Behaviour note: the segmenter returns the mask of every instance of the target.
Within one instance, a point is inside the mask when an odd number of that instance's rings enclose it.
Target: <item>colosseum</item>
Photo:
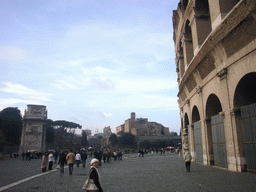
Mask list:
[[[184,151],[190,151],[193,161],[225,168],[231,171],[241,172],[246,171],[256,171],[256,0],[181,0],[178,5],[177,9],[173,13],[173,26],[174,30],[173,35],[175,47],[177,79],[179,88],[178,99],[181,121],[182,143]]]

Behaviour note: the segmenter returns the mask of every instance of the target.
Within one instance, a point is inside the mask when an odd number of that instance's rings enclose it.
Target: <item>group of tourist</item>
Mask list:
[[[60,173],[63,174],[64,172],[64,168],[65,164],[68,164],[69,170],[69,174],[72,175],[74,164],[75,164],[78,168],[81,163],[83,167],[85,167],[87,158],[87,153],[84,151],[73,153],[71,149],[69,152],[63,151],[59,154],[50,152],[48,155],[48,153],[44,153],[42,159],[42,172],[45,172],[48,165],[48,170],[52,170],[53,165],[54,161],[59,165],[56,167],[60,169]],[[115,151],[107,150],[108,151],[95,150],[95,151],[90,153],[90,156],[94,156],[90,163],[91,167],[89,173],[89,178],[93,180],[95,185],[99,188],[99,191],[103,191],[100,184],[99,179],[100,176],[98,171],[97,168],[102,165],[102,159],[104,163],[108,162],[109,164],[112,159],[112,157],[114,161],[118,160],[122,160],[122,152],[119,150],[113,150]],[[185,151],[184,156],[186,171],[188,172],[190,171],[191,157],[190,153]],[[147,154],[147,151],[140,149],[138,151],[138,155],[142,158],[146,152]],[[164,154],[163,150],[160,150],[161,155],[163,152]],[[59,159],[57,162],[57,158]]]
[[[42,159],[42,163],[41,167],[42,169],[42,173],[46,171],[48,166],[48,170],[52,170],[53,164],[54,162],[58,164],[57,168],[59,168],[61,173],[64,173],[64,165],[67,164],[69,165],[69,174],[72,175],[74,163],[77,167],[79,167],[81,163],[83,167],[85,167],[87,158],[87,154],[83,149],[80,153],[79,151],[75,153],[71,150],[68,152],[63,150],[60,154],[56,152],[47,152],[43,154]],[[123,156],[122,152],[119,150],[112,150],[114,151],[109,150],[105,151],[99,150],[93,150],[95,151],[90,153],[94,158],[98,160],[100,166],[102,165],[102,161],[105,163],[109,163],[113,159],[114,161],[118,160],[122,160],[122,156]],[[57,163],[57,159],[59,159],[58,161]]]

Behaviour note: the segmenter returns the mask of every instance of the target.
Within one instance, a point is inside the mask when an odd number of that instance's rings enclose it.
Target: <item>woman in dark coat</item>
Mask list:
[[[103,192],[103,190],[100,184],[100,177],[97,167],[98,169],[99,164],[99,160],[95,158],[91,160],[91,166],[89,178],[92,179],[93,179],[94,182],[97,187],[98,187],[99,191],[99,192]]]
[[[59,156],[59,160],[58,163],[60,166],[60,173],[64,173],[64,164],[67,164],[66,155],[64,151],[63,150]]]

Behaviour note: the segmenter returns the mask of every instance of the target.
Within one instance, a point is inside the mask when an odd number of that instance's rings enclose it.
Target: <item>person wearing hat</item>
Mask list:
[[[103,192],[103,190],[100,184],[100,175],[97,168],[98,168],[99,164],[99,160],[95,158],[91,160],[91,167],[89,175],[89,178],[93,180],[96,186],[98,187],[99,191],[99,192]]]

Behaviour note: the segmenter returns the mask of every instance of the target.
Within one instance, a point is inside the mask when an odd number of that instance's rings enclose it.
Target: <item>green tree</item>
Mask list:
[[[69,140],[70,147],[72,147],[73,140],[74,136],[75,129],[81,129],[82,127],[82,126],[78,124],[73,122],[69,122],[64,120],[58,120],[53,122],[53,125],[56,129],[56,138],[59,148],[61,148],[63,147],[63,143],[67,141],[65,140]]]
[[[124,133],[124,131],[120,131],[116,134],[119,136],[122,136]]]
[[[87,144],[87,135],[84,129],[82,132],[81,141],[81,145],[85,147]]]
[[[171,132],[170,135],[174,136],[178,136],[177,132]]]
[[[151,147],[151,143],[153,143],[149,140],[145,139],[146,140],[141,140],[137,143],[138,147],[138,148],[145,149],[149,149]]]
[[[125,147],[133,147],[133,146],[135,142],[135,136],[133,134],[129,133],[123,133],[125,134],[121,135],[120,140],[120,144],[121,144]]]
[[[22,117],[19,109],[17,108],[8,107],[8,108],[3,109],[0,113],[0,128],[2,135],[2,141],[6,143],[8,145],[20,145],[20,141],[22,130]]]
[[[55,140],[56,132],[55,134],[55,129],[53,127],[53,121],[49,119],[47,120],[46,131],[46,142],[51,143],[53,143]]]
[[[112,146],[116,145],[118,140],[117,139],[117,135],[113,133],[112,133],[109,138],[109,141]]]

